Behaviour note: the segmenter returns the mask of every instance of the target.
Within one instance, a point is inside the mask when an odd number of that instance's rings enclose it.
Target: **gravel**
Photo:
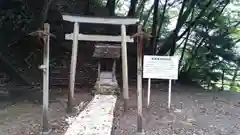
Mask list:
[[[167,86],[161,86],[161,90],[157,89],[152,89],[151,104],[149,109],[146,108],[146,98],[144,98],[143,121],[144,125],[143,125],[146,135],[240,135],[240,94],[237,93],[223,92],[218,93],[214,92],[201,92],[195,88],[179,86],[173,86],[171,112],[167,110]],[[41,128],[41,116],[42,110],[41,105],[28,102],[20,102],[4,109],[0,110],[0,135],[39,135]],[[114,112],[114,118],[112,134],[115,135],[131,135],[136,134],[137,122],[136,118],[137,114],[136,95],[136,88],[130,86],[130,93],[129,109],[125,114],[123,111],[123,100],[119,97]],[[58,96],[56,101],[50,104],[49,114],[50,122],[52,129],[52,135],[64,135],[70,123],[72,123],[76,116],[76,113],[69,115],[65,113],[67,95],[62,96]],[[88,92],[81,91],[76,94],[76,102],[78,105],[77,109],[78,114],[93,97]],[[144,97],[146,97],[146,89],[144,89]]]
[[[1,110],[0,111],[0,135],[39,135],[42,126],[41,125],[41,119],[42,109],[40,104],[34,104],[30,102],[24,101],[26,102],[18,102],[18,103]],[[76,93],[75,96],[75,102],[77,103],[76,112],[77,113],[70,114],[66,114],[66,106],[67,96],[65,95],[58,96],[56,100],[51,103],[50,102],[49,111],[49,122],[52,130],[51,135],[63,135],[66,131],[69,125],[72,121],[76,115],[76,114],[80,112],[84,107],[92,98],[92,97],[89,93],[85,92],[80,92],[82,93]]]
[[[193,88],[187,88],[190,90],[184,91],[179,91],[187,89],[184,87],[178,87],[173,88],[172,98],[171,111],[168,111],[167,106],[167,92],[161,91],[158,89],[153,89],[151,97],[151,104],[149,109],[146,108],[147,99],[145,98],[143,103],[144,107],[143,110],[144,122],[143,126],[146,135],[240,135],[240,116],[239,118],[240,107],[236,107],[240,99],[240,94],[234,93],[224,92],[216,93],[204,92],[200,92]],[[132,88],[130,94],[129,109],[125,114],[123,111],[123,102],[121,99],[117,101],[117,104],[115,110],[115,114],[113,130],[113,135],[131,135],[136,134],[137,125],[137,121],[136,117],[137,115],[136,92],[136,88]],[[167,91],[167,87],[163,86],[162,89]],[[144,98],[147,97],[145,93],[146,89],[144,91]]]

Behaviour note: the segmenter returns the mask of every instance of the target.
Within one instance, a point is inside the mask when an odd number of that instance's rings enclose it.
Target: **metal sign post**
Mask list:
[[[147,107],[148,109],[150,105],[150,101],[151,91],[151,78],[148,78],[148,84],[147,97]]]
[[[168,108],[170,112],[171,106],[171,97],[172,85],[172,81],[173,80],[169,79],[169,83],[168,96]]]

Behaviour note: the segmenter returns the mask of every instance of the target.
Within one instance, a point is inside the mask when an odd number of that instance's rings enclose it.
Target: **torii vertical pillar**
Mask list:
[[[75,84],[76,68],[77,61],[78,47],[78,40],[79,28],[79,24],[80,23],[76,22],[75,21],[74,26],[73,40],[72,51],[71,59],[70,74],[69,91],[68,95],[67,112],[69,113],[73,112],[73,108],[74,96]]]
[[[123,91],[124,107],[124,111],[127,111],[128,106],[129,94],[128,78],[128,68],[127,63],[128,65],[127,60],[127,51],[126,36],[126,25],[121,25],[121,36],[122,40],[121,38],[122,42],[121,40],[122,56],[122,71],[123,87]]]

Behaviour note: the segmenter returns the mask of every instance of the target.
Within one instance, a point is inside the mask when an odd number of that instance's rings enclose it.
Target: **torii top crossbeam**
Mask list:
[[[107,24],[124,25],[130,25],[135,24],[140,21],[139,20],[138,18],[120,18],[114,17],[116,18],[111,17],[113,18],[107,17],[109,18],[103,17],[91,17],[81,16],[73,15],[63,14],[63,20],[73,22],[86,23],[90,23]]]

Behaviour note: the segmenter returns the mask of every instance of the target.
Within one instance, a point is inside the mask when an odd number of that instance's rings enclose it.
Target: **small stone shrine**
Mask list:
[[[120,90],[116,77],[116,60],[120,58],[121,49],[121,45],[119,44],[113,44],[97,43],[99,44],[95,44],[95,50],[92,56],[98,59],[98,73],[97,80],[95,84],[94,90],[94,94],[107,94],[105,95],[112,94],[119,94]]]

